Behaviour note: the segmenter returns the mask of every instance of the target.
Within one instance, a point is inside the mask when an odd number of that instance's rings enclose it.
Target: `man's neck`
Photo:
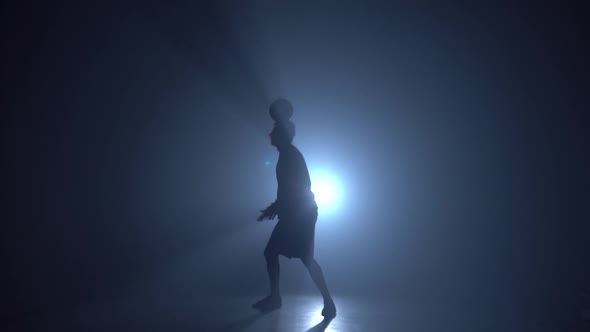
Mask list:
[[[292,147],[293,147],[292,143],[288,144],[279,146],[277,146],[277,150],[280,152],[278,153],[283,152],[291,148]]]

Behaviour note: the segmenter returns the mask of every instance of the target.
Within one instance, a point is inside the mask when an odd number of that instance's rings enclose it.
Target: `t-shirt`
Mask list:
[[[276,173],[278,185],[277,196],[277,202],[279,209],[300,208],[318,208],[315,202],[314,195],[311,190],[311,182],[308,170],[304,159],[300,151],[295,146],[291,145],[288,147],[280,150],[278,162],[276,168]]]

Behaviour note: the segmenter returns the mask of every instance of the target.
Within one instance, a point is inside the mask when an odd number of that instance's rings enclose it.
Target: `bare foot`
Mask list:
[[[334,318],[336,315],[336,308],[334,303],[332,299],[328,299],[330,300],[324,301],[324,307],[321,314],[323,316],[327,318]]]

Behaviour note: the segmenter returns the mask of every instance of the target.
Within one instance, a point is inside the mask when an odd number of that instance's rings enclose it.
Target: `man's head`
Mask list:
[[[280,148],[291,144],[295,133],[295,125],[289,120],[293,114],[293,108],[290,102],[283,98],[279,98],[270,105],[269,112],[270,116],[275,122],[274,128],[270,134],[271,144],[280,149]]]
[[[276,122],[273,129],[269,135],[270,136],[271,144],[279,149],[286,146],[289,146],[292,142],[295,135],[295,125],[290,121],[285,122]]]

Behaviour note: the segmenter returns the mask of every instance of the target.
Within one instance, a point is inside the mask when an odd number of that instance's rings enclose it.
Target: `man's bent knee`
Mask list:
[[[267,249],[264,250],[264,257],[268,260],[273,260],[278,259],[278,254],[272,250],[267,248]]]

